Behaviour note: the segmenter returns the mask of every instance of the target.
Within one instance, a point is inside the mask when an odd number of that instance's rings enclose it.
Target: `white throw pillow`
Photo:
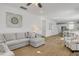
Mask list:
[[[15,33],[7,33],[9,34],[4,34],[5,40],[7,41],[16,40],[16,36]]]
[[[30,32],[26,32],[25,35],[26,38],[31,38],[31,34],[33,33]]]
[[[36,34],[36,38],[42,38],[42,35],[40,34]]]
[[[24,39],[25,37],[25,33],[16,33],[17,40],[18,39]]]
[[[32,33],[31,34],[31,38],[36,38],[36,33],[34,32]]]

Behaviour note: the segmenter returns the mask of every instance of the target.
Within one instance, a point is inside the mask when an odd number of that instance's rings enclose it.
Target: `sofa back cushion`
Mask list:
[[[37,38],[38,37],[39,38],[43,36],[40,34],[38,34],[34,32],[27,32],[25,36],[27,37],[25,38]]]
[[[5,40],[3,34],[0,34],[0,43],[5,42]]]
[[[17,40],[18,39],[24,39],[25,37],[25,33],[16,33]]]
[[[7,41],[16,40],[16,36],[15,33],[7,33],[9,34],[4,34],[5,40]]]

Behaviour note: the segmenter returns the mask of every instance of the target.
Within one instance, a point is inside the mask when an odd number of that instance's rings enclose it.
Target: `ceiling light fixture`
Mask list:
[[[34,3],[35,6],[38,7],[37,3]]]
[[[40,3],[28,3],[25,5],[30,6],[32,4],[33,4],[38,7],[41,8],[42,8],[42,4]]]

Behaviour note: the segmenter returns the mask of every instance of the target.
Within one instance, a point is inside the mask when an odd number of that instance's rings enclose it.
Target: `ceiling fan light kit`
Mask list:
[[[27,3],[26,6],[30,6],[31,4],[35,4],[33,5],[40,7],[38,8],[42,8],[42,7],[41,3]]]

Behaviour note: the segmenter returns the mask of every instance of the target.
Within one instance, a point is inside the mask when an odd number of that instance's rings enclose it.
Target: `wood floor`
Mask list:
[[[68,56],[75,55],[75,53],[72,53],[69,49],[64,46],[64,43],[63,38],[57,35],[58,36],[53,36],[46,38],[46,42],[45,45],[41,46],[37,48],[31,47],[33,46],[28,46],[14,50],[15,55],[18,56]]]

